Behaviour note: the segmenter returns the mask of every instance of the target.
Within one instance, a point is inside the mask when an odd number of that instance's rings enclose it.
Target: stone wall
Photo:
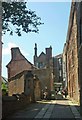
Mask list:
[[[3,96],[3,118],[4,118],[8,115],[10,115],[20,109],[26,107],[29,103],[34,102],[41,99],[41,93],[40,82],[37,76],[32,73],[32,71],[25,71],[21,72],[20,74],[18,74],[15,76],[9,79],[9,87],[8,92],[9,90],[9,96]]]
[[[82,116],[82,46],[80,47],[79,56],[79,73],[80,85],[80,111]]]
[[[40,81],[41,87],[41,92],[43,92],[47,91],[48,92],[48,96],[50,99],[50,93],[52,89],[53,82],[52,75],[50,69],[46,68],[48,69],[40,69],[32,71],[35,72],[33,73],[37,75]]]
[[[35,101],[40,100],[41,100],[41,87],[40,80],[36,79],[35,80],[34,87],[34,91]]]
[[[9,83],[8,81],[8,95],[11,96],[14,94],[20,94],[24,93],[24,72],[23,74],[19,75],[21,74],[14,76],[16,77],[11,78],[10,81]]]
[[[75,3],[72,3],[71,8],[69,22],[68,31],[66,45],[67,43],[67,54],[66,52],[67,60],[67,72],[68,88],[68,93],[69,97],[78,102],[79,102],[79,93],[80,95],[79,90],[80,90],[79,85],[78,70],[78,45],[77,38],[78,40],[77,27],[77,19],[76,8]]]
[[[7,119],[5,118],[11,115],[16,112],[16,111],[24,108],[28,106],[28,104],[30,104],[31,103],[30,98],[30,96],[26,96],[22,94],[21,96],[20,94],[19,101],[16,96],[4,96],[2,100],[2,109],[3,107],[2,112],[2,118],[5,119]]]
[[[8,95],[11,96],[15,94],[22,94],[23,93],[28,96],[30,93],[31,101],[36,101],[34,100],[40,99],[41,95],[40,94],[41,87],[40,89],[40,81],[37,76],[34,76],[36,75],[31,72],[33,71],[24,71],[20,73],[9,79],[8,86]]]
[[[51,90],[53,90],[53,81],[54,83],[53,79],[54,81],[53,76],[54,78],[53,69],[53,60],[52,53],[52,49],[51,45],[50,47],[45,49],[45,52],[47,53],[41,52],[41,53],[38,57],[37,54],[37,44],[35,44],[35,48],[33,49],[35,49],[34,62],[34,63],[37,68],[36,70],[33,70],[34,74],[36,74],[38,77],[40,81],[41,87],[41,95],[42,97],[44,92],[48,92],[48,98],[49,98]]]
[[[77,2],[76,6],[77,10],[77,17],[78,31],[78,57],[79,59],[78,58],[79,64],[79,79],[80,93],[80,112],[82,116],[82,2]]]

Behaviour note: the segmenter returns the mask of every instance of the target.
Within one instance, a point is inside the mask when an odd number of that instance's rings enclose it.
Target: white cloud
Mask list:
[[[30,54],[25,51],[21,49],[20,48],[21,53],[26,57],[26,56],[30,56],[28,55]]]
[[[28,56],[29,54],[26,52],[20,47],[14,43],[9,42],[6,48],[3,47],[2,50],[2,55],[11,55],[11,48],[15,47],[19,47],[19,48],[21,52],[24,56]]]
[[[16,47],[18,46],[14,43],[8,43],[8,46],[6,48],[2,48],[2,55],[10,55],[11,53],[11,49],[12,47]]]

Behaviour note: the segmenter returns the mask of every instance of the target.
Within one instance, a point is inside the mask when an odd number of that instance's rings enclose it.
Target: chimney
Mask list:
[[[35,49],[34,47],[35,54],[34,54],[37,58],[37,44],[35,42]]]
[[[16,48],[11,48],[11,54],[12,60],[15,60],[17,55],[20,54],[20,50],[19,47],[14,47]]]
[[[48,48],[46,48],[46,58],[49,62],[50,58],[52,58],[52,47],[51,46]]]
[[[37,57],[37,44],[35,43],[34,53],[35,51],[34,56],[34,64],[36,67]]]

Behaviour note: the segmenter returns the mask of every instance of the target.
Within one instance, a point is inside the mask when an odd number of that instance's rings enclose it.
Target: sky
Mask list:
[[[66,39],[68,27],[69,19],[71,4],[70,2],[28,2],[27,4],[27,8],[32,10],[36,12],[37,16],[41,17],[41,22],[45,23],[44,24],[39,26],[39,33],[26,33],[22,32],[22,36],[20,37],[19,37],[15,34],[12,36],[10,36],[7,32],[7,34],[2,36],[3,45],[2,54],[2,76],[6,77],[7,79],[7,70],[6,66],[9,62],[11,59],[11,48],[14,47],[19,47],[20,50],[23,55],[32,63],[33,63],[34,50],[34,46],[36,42],[37,44],[37,50],[38,56],[42,51],[45,52],[45,48],[52,46],[52,55],[55,56],[63,52],[64,43],[66,42]]]

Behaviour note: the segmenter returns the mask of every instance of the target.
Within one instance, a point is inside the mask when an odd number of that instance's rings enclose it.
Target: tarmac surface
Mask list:
[[[38,101],[35,103],[29,104],[26,108],[15,113],[11,116],[6,119],[7,120],[25,120],[30,119],[34,120],[39,119],[47,119],[47,120],[51,119],[56,120],[56,119],[60,120],[64,119],[68,120],[66,119],[77,120],[82,120],[82,119],[77,109],[75,108],[79,106],[76,106],[76,104],[73,104],[71,101],[67,100],[41,100],[43,101]]]

